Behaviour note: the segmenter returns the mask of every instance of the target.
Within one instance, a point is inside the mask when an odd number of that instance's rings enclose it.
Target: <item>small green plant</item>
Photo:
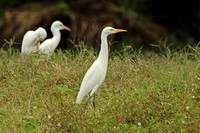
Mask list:
[[[8,54],[8,56],[15,55],[13,54],[17,54],[20,53],[12,48],[12,46],[17,42],[14,42],[15,38],[14,37],[9,40],[9,41],[5,39],[4,41],[6,42],[3,44],[3,47],[6,47],[7,50],[6,50]]]

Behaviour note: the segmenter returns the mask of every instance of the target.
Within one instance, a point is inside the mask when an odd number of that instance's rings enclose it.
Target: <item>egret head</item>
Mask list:
[[[36,30],[36,31],[38,39],[37,40],[35,44],[33,45],[35,46],[39,44],[41,40],[42,42],[47,36],[46,30],[44,28],[40,27]]]
[[[104,34],[108,35],[120,32],[127,32],[127,30],[121,29],[116,29],[112,27],[107,27],[103,29],[102,34]]]
[[[39,34],[39,38],[42,40],[44,40],[47,36],[46,30],[41,27],[40,26],[37,30]]]
[[[63,24],[63,23],[59,21],[54,21],[56,22],[53,22],[51,26],[51,30],[56,29],[54,28],[61,30],[65,30],[63,29],[70,31],[71,31],[71,29]]]

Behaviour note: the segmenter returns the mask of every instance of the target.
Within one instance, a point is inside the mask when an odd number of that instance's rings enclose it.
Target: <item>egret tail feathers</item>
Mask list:
[[[82,101],[85,95],[82,94],[81,91],[79,91],[76,102],[76,104],[80,104]]]

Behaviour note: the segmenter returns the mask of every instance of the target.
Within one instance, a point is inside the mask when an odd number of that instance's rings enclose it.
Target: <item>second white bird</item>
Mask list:
[[[40,52],[47,55],[47,58],[49,58],[52,54],[58,45],[60,41],[61,37],[60,30],[65,30],[63,29],[70,31],[72,30],[66,26],[61,22],[60,21],[56,21],[52,23],[51,28],[51,29],[53,36],[52,38],[46,40],[42,43],[41,44],[39,47]]]

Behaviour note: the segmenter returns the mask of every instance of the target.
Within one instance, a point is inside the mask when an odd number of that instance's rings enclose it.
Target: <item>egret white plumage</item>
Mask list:
[[[85,96],[91,91],[90,95],[85,104],[85,106],[84,111],[86,107],[89,100],[94,93],[93,106],[95,109],[95,93],[96,93],[98,88],[100,87],[104,80],[106,76],[108,61],[108,48],[107,37],[108,35],[120,32],[127,32],[126,30],[120,29],[116,29],[111,27],[107,27],[105,28],[104,28],[101,34],[101,49],[98,57],[96,60],[89,69],[85,75],[81,84],[80,90],[77,97],[76,103],[79,104],[80,104]]]
[[[34,31],[30,31],[26,32],[26,33],[23,38],[21,49],[21,53],[26,54],[28,55],[37,50],[38,50],[38,46],[36,45],[40,44],[40,41],[44,40],[47,36],[46,30],[44,28],[40,27],[38,28]]]
[[[42,43],[41,44],[39,47],[40,52],[47,55],[49,57],[50,57],[58,45],[60,41],[61,37],[60,30],[65,30],[63,29],[70,31],[72,30],[66,26],[61,22],[60,21],[56,21],[52,23],[51,27],[51,31],[53,35],[53,37],[49,39],[47,39]]]

